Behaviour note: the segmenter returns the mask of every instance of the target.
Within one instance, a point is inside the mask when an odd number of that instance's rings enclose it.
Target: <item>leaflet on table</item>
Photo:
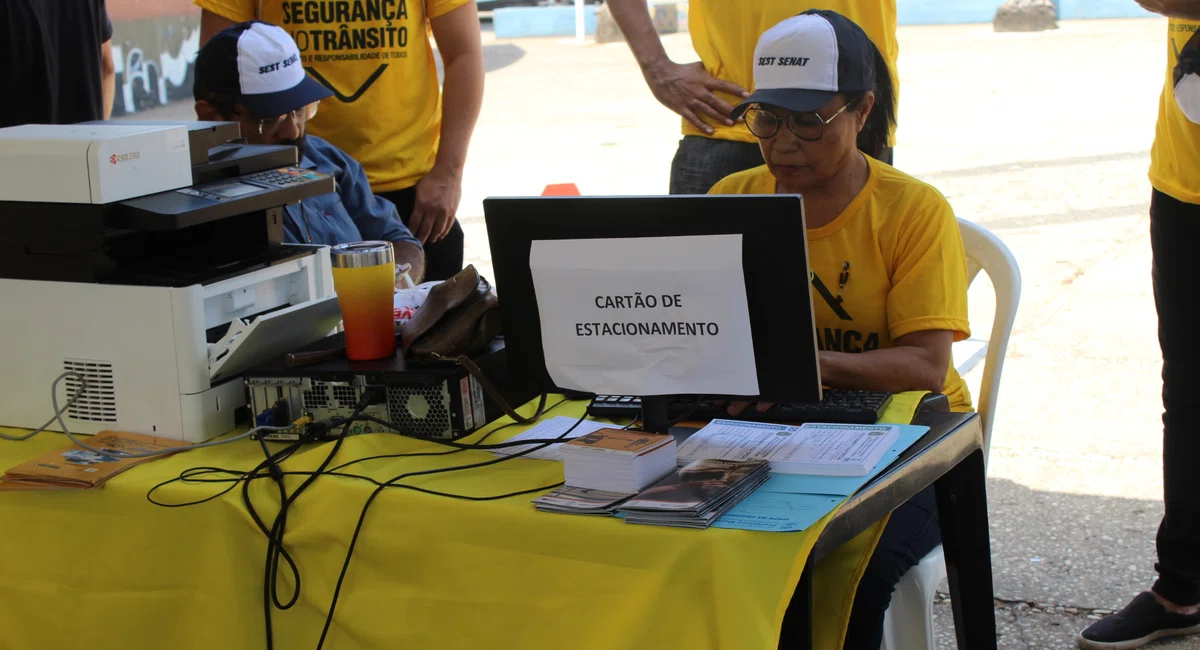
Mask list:
[[[571,432],[563,438],[564,442],[613,426],[609,424],[570,417],[558,416],[543,421],[531,428],[509,439],[508,442],[536,439],[555,439],[569,431]],[[554,443],[544,446],[534,444],[509,447],[493,450],[493,453],[500,455],[513,455],[534,447],[542,447],[520,457],[546,460],[563,461],[560,448],[563,443]]]
[[[805,530],[838,507],[845,497],[838,496],[774,493],[766,492],[760,487],[711,525],[715,528],[720,528],[775,532],[792,532]]]
[[[889,466],[906,450],[929,431],[929,427],[916,425],[898,425],[900,429],[899,437],[889,450],[884,454],[866,476],[826,476],[803,474],[792,474],[772,473],[768,481],[759,488],[759,492],[773,492],[841,496],[851,495]]]
[[[543,349],[547,371],[557,387],[615,395],[715,394],[757,396],[759,389],[742,262],[743,241],[740,234],[695,236],[572,240],[539,240],[532,242],[528,259],[538,305],[553,306],[539,310]]]
[[[688,437],[676,454],[680,464],[703,458],[718,458],[734,460],[765,459],[770,461],[772,473],[805,473],[841,476],[865,476],[899,436],[899,425],[852,425],[830,424],[781,425],[718,419]]]
[[[137,465],[169,455],[181,447],[180,441],[137,433],[110,431],[105,430],[87,439],[87,449],[74,444],[66,448],[52,451],[6,471],[0,481],[0,490],[59,489],[94,489],[102,487],[111,478]],[[130,456],[130,454],[143,454],[159,453],[163,456]]]
[[[533,500],[536,508],[541,511],[571,514],[602,515],[611,515],[620,504],[634,495],[625,493],[621,493],[574,487],[564,485]]]

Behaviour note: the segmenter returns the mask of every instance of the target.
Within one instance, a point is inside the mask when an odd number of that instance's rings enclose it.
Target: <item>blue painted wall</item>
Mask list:
[[[902,25],[961,24],[992,22],[997,7],[1002,4],[1002,0],[897,0],[898,22]]]
[[[509,7],[496,9],[493,13],[493,28],[496,38],[513,38],[543,36],[574,36],[576,28],[575,21],[575,7],[567,6],[527,7]],[[596,14],[597,5],[585,5],[585,31],[587,35],[594,35],[596,30]]]
[[[898,20],[903,25],[991,23],[994,17],[996,9],[1004,0],[897,0]],[[1155,15],[1143,9],[1133,0],[1057,0],[1059,19],[1066,20],[1147,17]]]
[[[493,11],[493,26],[497,38],[515,38],[537,36],[573,36],[575,32],[574,6],[561,6],[500,8]],[[901,25],[921,25],[991,23],[1002,0],[897,0],[898,20]],[[1133,0],[1057,0],[1059,19],[1068,20],[1148,17],[1156,15],[1143,9]],[[585,10],[585,30],[588,35],[594,35],[596,28],[595,5],[586,5]],[[686,2],[680,2],[679,28],[686,31]]]
[[[1067,20],[1106,18],[1118,18],[1151,17],[1157,15],[1143,9],[1132,0],[1058,0],[1059,15],[1060,19]]]

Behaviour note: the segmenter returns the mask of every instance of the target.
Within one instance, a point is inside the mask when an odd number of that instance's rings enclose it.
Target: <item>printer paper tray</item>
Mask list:
[[[235,376],[252,366],[306,346],[330,335],[342,318],[336,295],[322,299],[298,305],[259,316],[246,327],[233,327],[217,346],[228,346],[228,352],[214,361],[210,361],[210,380],[215,380]]]

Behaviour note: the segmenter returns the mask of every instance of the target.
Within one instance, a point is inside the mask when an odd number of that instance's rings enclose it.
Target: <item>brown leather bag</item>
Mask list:
[[[480,276],[473,265],[469,265],[454,276],[432,288],[421,306],[410,320],[400,326],[402,348],[407,358],[418,362],[449,361],[464,366],[508,416],[518,422],[529,423],[538,419],[543,412],[547,396],[543,393],[536,413],[530,418],[519,415],[506,401],[469,356],[485,350],[501,332],[501,320],[498,299],[490,283]]]
[[[416,361],[453,360],[460,356],[474,354],[486,349],[492,340],[500,333],[501,327],[498,299],[489,282],[480,276],[472,264],[430,290],[424,302],[409,321],[400,326],[402,346],[407,357]]]

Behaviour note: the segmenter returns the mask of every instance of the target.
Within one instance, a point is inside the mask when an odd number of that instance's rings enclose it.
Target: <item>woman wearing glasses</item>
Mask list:
[[[895,393],[915,390],[945,393],[955,410],[971,410],[969,391],[951,365],[951,344],[968,336],[965,253],[952,209],[939,191],[877,160],[895,118],[893,83],[880,52],[858,26],[838,13],[813,10],[785,20],[762,35],[755,50],[755,92],[733,110],[733,119],[744,118],[749,130],[758,138],[766,164],[722,179],[710,194],[802,194],[822,379],[829,387],[882,390]],[[933,490],[927,489],[892,514],[856,592],[844,648],[879,650],[884,616],[899,577],[941,542]],[[731,406],[733,414],[752,406],[742,403]]]

